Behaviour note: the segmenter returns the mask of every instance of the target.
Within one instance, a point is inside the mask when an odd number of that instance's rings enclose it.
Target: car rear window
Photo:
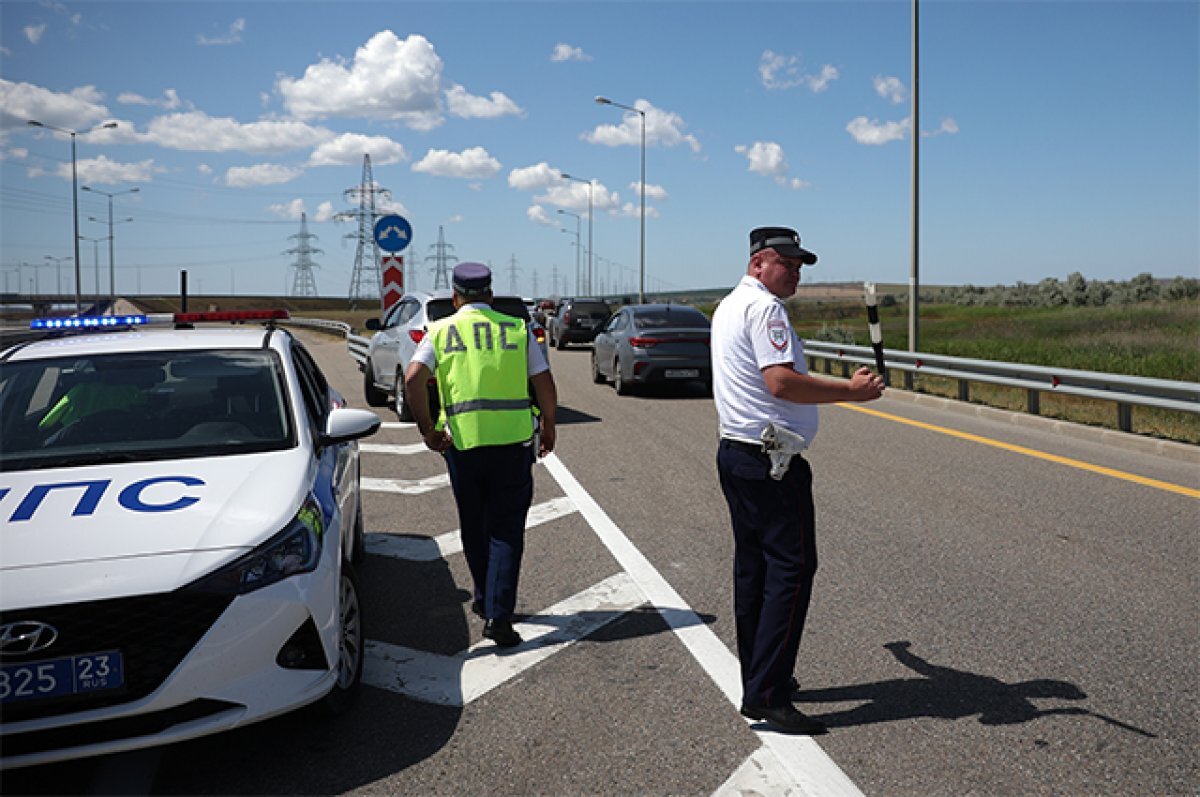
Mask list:
[[[690,308],[664,308],[660,310],[637,311],[634,315],[634,326],[640,329],[685,328],[702,328],[706,329],[710,327],[710,321],[704,314],[697,310]]]
[[[611,313],[608,305],[602,302],[577,302],[572,304],[569,309],[573,317],[578,317],[582,316],[601,317],[606,317]]]
[[[517,297],[494,297],[492,307],[499,312],[529,322],[531,318],[523,300]],[[453,300],[449,297],[430,299],[426,306],[427,319],[431,322],[436,321],[454,314]]]

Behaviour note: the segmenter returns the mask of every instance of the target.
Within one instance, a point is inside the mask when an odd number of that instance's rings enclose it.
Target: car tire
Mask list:
[[[395,409],[399,421],[404,422],[412,422],[414,418],[411,408],[405,398],[404,391],[404,379],[402,373],[397,372],[395,379],[394,396],[395,394]]]
[[[375,384],[374,379],[374,371],[370,360],[367,360],[364,367],[364,397],[367,404],[372,407],[383,407],[387,406],[389,398],[387,392],[378,388]]]
[[[561,351],[567,349],[567,341],[560,335],[556,339],[555,343],[556,349]]]
[[[617,394],[623,396],[631,395],[632,390],[628,382],[623,378],[619,360],[614,360],[613,365],[613,383]]]
[[[346,712],[354,702],[360,690],[365,657],[366,636],[364,630],[357,576],[352,564],[343,561],[339,587],[338,606],[338,646],[337,679],[332,689],[318,704],[320,711],[328,716],[337,716]]]
[[[607,379],[603,373],[601,372],[595,352],[593,351],[591,358],[592,378],[594,384],[607,384]]]

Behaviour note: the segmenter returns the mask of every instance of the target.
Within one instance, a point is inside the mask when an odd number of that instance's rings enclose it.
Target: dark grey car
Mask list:
[[[554,317],[549,320],[548,332],[552,345],[561,350],[565,349],[569,343],[590,343],[611,312],[607,303],[600,299],[590,298],[571,298],[562,300]]]
[[[600,384],[611,380],[619,394],[626,395],[636,386],[651,384],[701,382],[709,392],[712,385],[710,341],[711,324],[707,316],[691,306],[672,304],[644,304],[621,307],[607,322],[595,337],[592,353],[593,382]]]

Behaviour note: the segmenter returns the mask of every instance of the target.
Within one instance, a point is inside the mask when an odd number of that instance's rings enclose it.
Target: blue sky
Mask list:
[[[557,177],[562,171],[592,181],[593,291],[636,288],[639,259],[640,116],[592,101],[597,94],[646,111],[646,269],[648,290],[728,286],[745,270],[748,230],[761,225],[792,225],[821,260],[804,281],[909,281],[911,121],[910,6],[908,2],[140,2],[3,2],[0,7],[0,261],[4,290],[56,289],[55,257],[71,257],[70,139],[26,125],[28,118],[80,132],[114,120],[119,126],[77,136],[79,184],[117,195],[114,225],[118,291],[174,292],[186,267],[193,292],[279,294],[291,289],[301,209],[308,215],[318,293],[345,296],[351,285],[357,224],[333,219],[358,205],[344,193],[360,184],[364,152],[370,152],[380,209],[400,212],[413,226],[410,287],[432,288],[431,256],[440,226],[456,258],[491,262],[500,288],[523,294],[575,293],[577,224],[587,265],[589,185]],[[1127,279],[1137,274],[1200,276],[1200,4],[1193,2],[1008,2],[925,0],[920,7],[921,283],[1005,285],[1082,272],[1088,279]],[[83,292],[92,290],[96,251],[107,286],[108,241],[107,199],[98,193],[79,193]],[[70,261],[65,262],[64,291],[73,292]]]

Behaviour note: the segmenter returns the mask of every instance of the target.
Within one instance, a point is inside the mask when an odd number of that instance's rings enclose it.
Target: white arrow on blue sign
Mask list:
[[[374,227],[374,238],[378,246],[388,252],[398,252],[407,247],[411,240],[412,234],[412,228],[408,221],[401,216],[392,214],[379,218]]]

